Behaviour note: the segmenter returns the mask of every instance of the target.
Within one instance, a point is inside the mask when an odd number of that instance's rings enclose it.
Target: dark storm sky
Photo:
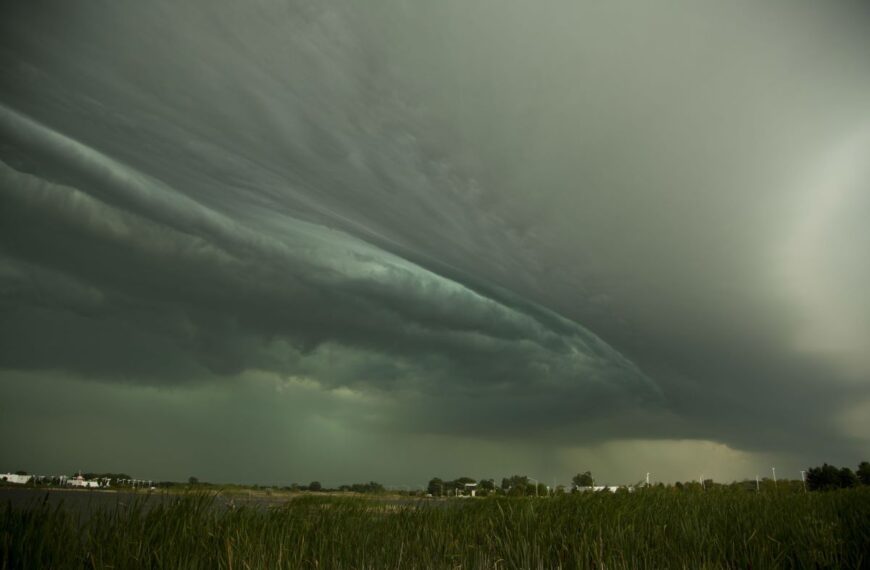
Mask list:
[[[870,298],[866,293],[870,262],[870,13],[862,3],[488,1],[110,2],[5,1],[0,21],[0,415],[0,470],[123,470],[150,477],[275,482],[377,480],[413,485],[433,475],[497,476],[520,472],[548,479],[590,469],[615,482],[633,481],[649,470],[664,478],[750,478],[776,464],[789,471],[821,461],[855,463],[870,452]]]

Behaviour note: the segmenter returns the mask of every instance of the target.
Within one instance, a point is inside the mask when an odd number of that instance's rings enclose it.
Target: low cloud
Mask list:
[[[51,158],[52,176],[41,175],[38,161],[18,170],[5,163],[2,168],[4,309],[2,363],[6,368],[63,370],[108,381],[124,380],[161,385],[236,375],[253,368],[285,375],[308,375],[324,386],[459,398],[493,398],[475,414],[451,418],[450,425],[473,422],[476,414],[496,432],[510,416],[501,407],[535,417],[568,424],[579,410],[604,410],[629,403],[656,406],[662,402],[658,389],[637,367],[584,327],[507,293],[474,290],[341,232],[282,216],[280,233],[247,224],[205,208],[169,187],[5,109],[6,136],[25,142]],[[83,189],[111,188],[111,202]],[[425,427],[435,430],[440,422],[432,421]]]
[[[848,145],[847,161],[834,160],[868,117],[867,12],[856,7],[744,2],[714,5],[671,0],[653,5],[634,2],[529,4],[452,1],[413,5],[399,0],[287,2],[183,4],[160,0],[134,4],[34,0],[3,3],[0,18],[0,375],[92,384],[118,394],[223,389],[257,374],[311,386],[325,397],[357,395],[379,403],[367,417],[340,418],[373,434],[406,433],[408,438],[487,438],[493,455],[504,442],[541,441],[595,445],[615,439],[699,440],[757,453],[787,452],[844,463],[863,450],[853,403],[867,401],[867,328],[858,316],[866,305],[865,220],[866,143]]]

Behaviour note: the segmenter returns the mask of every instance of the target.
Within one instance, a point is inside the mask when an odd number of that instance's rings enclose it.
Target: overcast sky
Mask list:
[[[379,481],[388,485],[420,485],[433,476],[501,477],[518,473],[560,483],[587,469],[611,483],[708,477],[726,481],[770,473],[797,478],[799,469],[825,461],[852,466],[870,457],[870,16],[866,3],[801,2],[393,0],[140,2],[11,0],[0,7],[0,431],[0,471],[122,471],[144,478],[274,483]]]

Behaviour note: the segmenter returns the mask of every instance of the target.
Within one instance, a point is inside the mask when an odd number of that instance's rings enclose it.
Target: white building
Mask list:
[[[71,479],[67,480],[67,485],[75,487],[90,488],[96,488],[100,487],[99,481],[95,480],[85,480],[81,474],[78,474],[77,476]]]
[[[0,475],[0,481],[9,483],[18,484],[24,484],[28,483],[32,479],[32,475],[21,475],[8,473]]]
[[[580,492],[597,492],[606,490],[615,494],[620,487],[618,486],[575,486],[574,488]]]

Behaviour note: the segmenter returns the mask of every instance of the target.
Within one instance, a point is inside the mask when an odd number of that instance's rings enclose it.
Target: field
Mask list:
[[[497,498],[403,503],[359,498],[302,497],[274,506],[229,506],[215,497],[203,494],[171,497],[156,501],[143,497],[126,498],[110,506],[104,503],[87,510],[41,499],[25,506],[7,503],[0,512],[0,568],[10,568],[626,568],[870,568],[870,488],[821,493],[721,491],[711,492],[678,492],[672,489],[650,489],[631,494],[584,494],[545,498]]]

